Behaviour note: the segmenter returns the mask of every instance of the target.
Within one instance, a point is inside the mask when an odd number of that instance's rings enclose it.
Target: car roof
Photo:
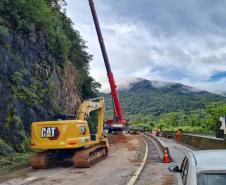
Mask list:
[[[192,152],[195,159],[196,167],[197,165],[197,170],[198,172],[203,171],[222,171],[226,172],[226,150],[204,150],[200,151],[196,151]]]

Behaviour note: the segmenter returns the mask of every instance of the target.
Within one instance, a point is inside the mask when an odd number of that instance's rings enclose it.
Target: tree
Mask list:
[[[182,114],[178,112],[170,112],[172,113],[168,113],[164,115],[160,118],[159,122],[162,127],[176,127],[180,125],[180,120],[182,116]]]

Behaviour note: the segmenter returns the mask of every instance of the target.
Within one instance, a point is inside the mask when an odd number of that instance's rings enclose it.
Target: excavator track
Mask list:
[[[108,146],[104,144],[99,144],[101,145],[97,145],[86,148],[76,152],[73,155],[72,153],[71,159],[74,165],[74,167],[81,168],[87,168],[92,166],[98,162],[104,159],[108,156]],[[53,152],[45,151],[44,152],[40,152],[36,154],[33,155],[31,159],[31,167],[34,169],[44,169],[49,168],[56,163],[59,162],[57,156],[58,154]],[[62,157],[61,160],[63,159]]]
[[[49,167],[51,163],[52,160],[51,159],[48,152],[39,152],[41,153],[34,154],[31,159],[31,165],[33,169],[44,169]]]
[[[93,146],[89,148],[85,149],[75,153],[72,160],[73,160],[74,167],[81,168],[88,168],[92,166],[98,162],[105,159],[108,155],[108,147],[105,145],[96,145],[98,146]]]

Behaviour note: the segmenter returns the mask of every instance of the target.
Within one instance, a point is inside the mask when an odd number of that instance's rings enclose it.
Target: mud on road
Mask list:
[[[47,185],[64,184],[71,185],[76,183],[76,185],[123,185],[127,183],[140,164],[143,157],[145,148],[144,144],[142,140],[142,136],[138,135],[111,135],[109,138],[110,144],[110,148],[109,157],[103,161],[90,168],[75,168],[70,164],[58,166],[50,169],[34,170],[31,168],[24,169],[4,176],[0,176],[0,181],[1,185],[30,185],[28,184],[37,185]]]

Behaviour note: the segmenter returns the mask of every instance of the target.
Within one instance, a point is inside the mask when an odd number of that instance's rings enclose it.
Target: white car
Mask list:
[[[178,179],[178,185],[226,185],[226,150],[204,150],[202,151],[196,151],[188,153],[183,160],[180,168],[177,166],[171,166],[168,168],[170,172],[179,173],[177,177]]]

